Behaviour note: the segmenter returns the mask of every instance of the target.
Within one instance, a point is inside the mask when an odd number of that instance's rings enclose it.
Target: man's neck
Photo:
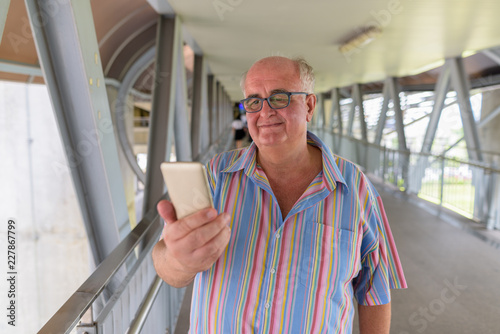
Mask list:
[[[304,140],[303,147],[292,149],[286,149],[282,148],[278,151],[270,151],[265,149],[257,151],[257,160],[259,164],[265,172],[274,195],[279,205],[283,219],[285,219],[295,203],[296,203],[313,180],[322,169],[322,155],[321,150],[314,146],[310,145]]]
[[[269,147],[259,148],[257,154],[257,161],[269,177],[275,177],[279,175],[282,177],[300,175],[303,171],[308,170],[313,166],[318,166],[318,162],[321,162],[321,152],[316,148],[308,144],[304,141],[295,147],[290,147],[286,148],[280,147]]]

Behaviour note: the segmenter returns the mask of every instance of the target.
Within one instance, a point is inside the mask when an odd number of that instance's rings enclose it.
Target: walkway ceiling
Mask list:
[[[305,1],[301,0],[205,0],[169,0],[168,2],[180,18],[185,29],[196,41],[206,57],[211,70],[222,83],[232,98],[236,100],[242,98],[239,86],[240,75],[256,60],[267,55],[305,56],[315,68],[317,79],[316,90],[320,92],[336,87],[345,87],[357,82],[363,83],[367,91],[380,89],[382,81],[388,76],[401,77],[400,82],[406,86],[420,86],[434,83],[439,73],[439,67],[447,57],[470,56],[482,50],[500,46],[500,21],[497,16],[500,11],[500,2],[496,0],[355,0],[348,1],[318,0]],[[146,0],[91,0],[97,34],[105,76],[121,80],[132,63],[155,43],[157,13]],[[13,62],[36,66],[38,62],[23,1],[11,1],[0,49],[0,63]],[[366,27],[375,25],[381,28],[382,34],[370,44],[359,48],[347,57],[338,51],[339,45]],[[480,53],[466,59],[465,66],[471,78],[491,77],[500,73],[499,64]],[[29,76],[0,72],[0,79],[27,81]],[[153,0],[160,3],[166,0]]]

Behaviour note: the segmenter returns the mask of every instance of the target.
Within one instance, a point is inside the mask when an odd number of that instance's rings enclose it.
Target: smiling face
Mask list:
[[[255,113],[247,113],[248,128],[251,136],[259,148],[269,147],[292,148],[301,143],[306,144],[307,123],[311,120],[315,105],[315,95],[292,95],[289,107],[281,109],[271,109],[268,103],[264,100],[262,111]],[[245,97],[253,97],[266,98],[273,94],[281,92],[302,92],[302,88],[298,66],[291,60],[281,57],[271,57],[260,60],[251,67],[247,74],[245,82]]]

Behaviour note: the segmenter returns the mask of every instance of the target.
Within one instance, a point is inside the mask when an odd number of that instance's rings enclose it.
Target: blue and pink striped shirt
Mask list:
[[[322,152],[323,168],[285,218],[282,214],[264,172],[256,162],[257,147],[253,144],[248,148],[226,152],[216,156],[208,163],[207,172],[216,210],[230,214],[232,235],[227,248],[212,268],[197,275],[194,281],[190,333],[351,333],[354,310],[353,296],[362,305],[376,305],[390,302],[390,289],[407,287],[397,252],[379,195],[365,176],[354,164],[335,155],[314,135],[308,132],[308,144],[318,146]]]

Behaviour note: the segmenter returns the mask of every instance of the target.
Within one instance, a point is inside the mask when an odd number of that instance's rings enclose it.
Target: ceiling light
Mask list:
[[[382,32],[380,28],[372,26],[362,30],[358,33],[348,39],[339,46],[339,50],[342,54],[346,54],[350,53],[354,49],[358,49],[368,44],[378,37]]]

